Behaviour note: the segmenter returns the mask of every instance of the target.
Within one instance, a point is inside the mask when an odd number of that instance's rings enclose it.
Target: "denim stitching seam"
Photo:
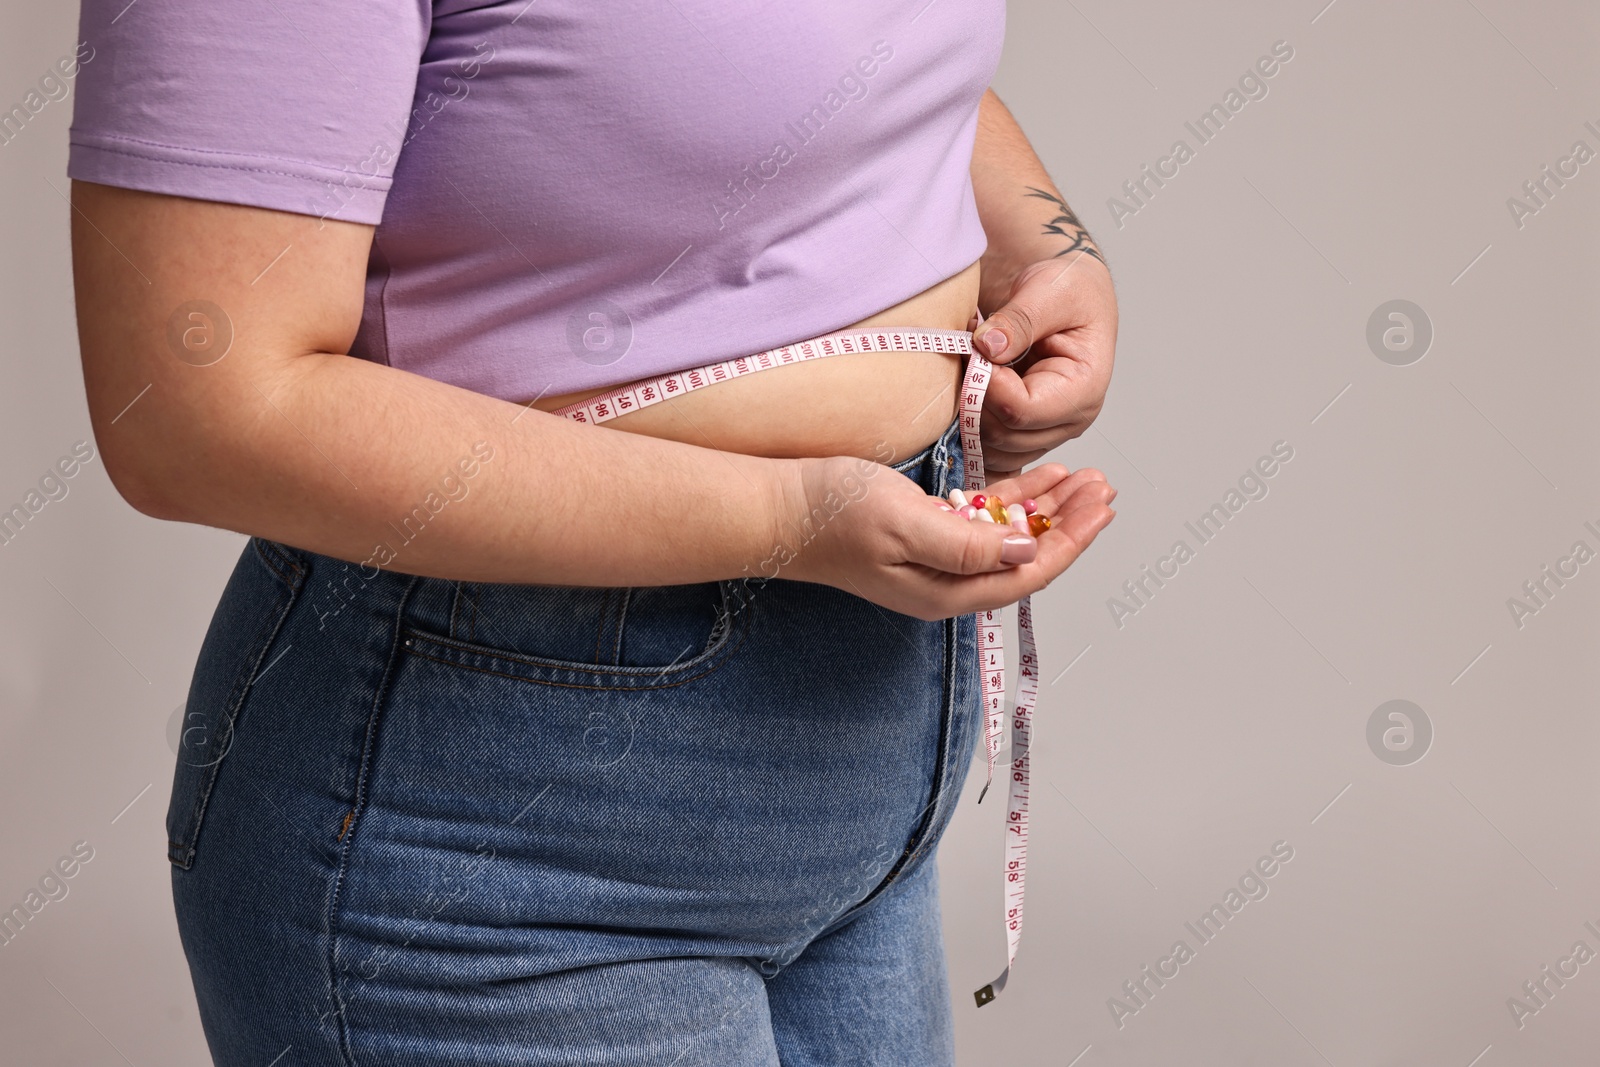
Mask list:
[[[230,735],[237,730],[240,714],[259,671],[303,585],[299,580],[286,580],[285,600],[276,613],[264,620],[251,644],[258,649],[256,656],[237,675],[219,724],[226,727]],[[205,812],[221,771],[222,759],[204,769],[186,828],[187,842],[168,841],[168,860],[183,870],[192,869]],[[296,579],[302,576],[297,570]]]
[[[304,578],[304,569],[274,544],[262,538],[252,537],[252,542],[258,556],[286,585],[294,586],[297,580]],[[280,567],[279,562],[293,572],[294,577],[285,574]]]
[[[845,914],[850,915],[857,913],[883,892],[924,850],[943,812],[942,803],[950,776],[946,769],[954,723],[956,679],[957,670],[955,619],[946,619],[940,628],[944,665],[941,693],[941,722],[935,757],[935,768],[928,801],[900,856],[891,869],[873,890]],[[934,486],[940,485],[939,474],[936,467],[933,472]],[[936,445],[927,450],[930,455]],[[938,443],[943,444],[943,434]]]
[[[621,589],[615,624],[615,638],[610,663],[614,666],[620,666],[623,642],[628,610],[630,606],[632,590],[629,586]]]
[[[454,586],[447,634],[452,637],[459,637],[459,614],[463,595],[462,591],[463,583],[457,580]]]
[[[432,655],[412,645],[406,648],[411,654],[447,666],[531,684],[603,692],[640,691],[675,687],[706,676],[721,668],[741,646],[748,633],[747,623],[737,641],[730,643],[726,640],[702,661],[708,665],[705,671],[671,682],[637,685],[592,685],[557,681],[498,671],[460,660]],[[522,662],[517,657],[484,653],[457,647],[453,642],[407,628],[407,637],[454,649],[464,654],[486,659],[501,659],[513,662]],[[530,668],[563,670],[572,673],[585,673],[583,665],[554,667],[527,661]],[[655,678],[665,677],[667,672],[657,672]],[[587,673],[602,674],[607,672],[591,670]],[[684,669],[697,662],[692,660]]]
[[[601,658],[601,650],[610,620],[613,590],[610,586],[601,589],[602,595],[601,603],[596,624],[596,638],[592,654],[592,661],[598,665],[604,662]]]
[[[954,742],[959,708],[957,703],[959,659],[959,632],[960,616],[944,620],[941,629],[944,637],[945,655],[945,679],[942,703],[943,719],[940,741],[939,764],[939,780],[936,786],[934,808],[928,819],[928,832],[918,843],[916,854],[907,863],[914,864],[937,843],[939,824],[947,821],[950,809],[947,801],[959,768],[950,765],[956,749]]]
[[[413,575],[398,598],[389,656],[376,689],[363,738],[349,825],[341,843],[328,907],[327,928],[328,941],[327,960],[328,995],[334,1008],[341,1058],[348,1067],[358,1067],[351,1044],[345,1001],[341,993],[338,968],[339,922],[344,883],[352,850],[358,835],[366,803],[368,782],[371,772],[377,732],[390,685],[400,658],[405,611],[419,578]]]

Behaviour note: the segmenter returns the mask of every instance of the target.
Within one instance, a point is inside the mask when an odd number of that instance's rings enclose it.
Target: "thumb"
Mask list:
[[[975,346],[992,362],[999,364],[1009,363],[1019,358],[1036,341],[1040,329],[1046,322],[1046,315],[1024,293],[1014,295],[1012,299],[985,320],[973,331]]]
[[[929,509],[908,540],[907,561],[921,564],[946,573],[968,575],[994,571],[1034,561],[1038,553],[1038,543],[1031,535],[1019,533],[1008,525],[968,520],[949,512]]]

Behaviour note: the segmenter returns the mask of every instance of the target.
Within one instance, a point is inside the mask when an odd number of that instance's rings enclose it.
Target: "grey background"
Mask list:
[[[1599,151],[1598,11],[1590,4],[1472,0],[1193,4],[1030,1],[1011,4],[1007,52],[996,84],[1114,265],[1123,313],[1118,367],[1106,414],[1061,459],[1102,468],[1120,489],[1117,520],[1085,559],[1036,601],[1044,663],[1027,922],[1014,982],[997,1003],[976,1010],[969,992],[1001,968],[1001,804],[973,805],[981,768],[941,852],[944,904],[961,1063],[1080,1064],[1560,1065],[1593,1062],[1600,962],[1590,962],[1519,1029],[1506,1000],[1600,926],[1593,656],[1600,561],[1590,563],[1519,629],[1506,602],[1580,539],[1600,550],[1594,397],[1597,163],[1587,166],[1519,229],[1505,202],[1580,139]],[[95,461],[0,554],[0,904],[14,904],[79,839],[95,856],[0,955],[0,1023],[6,1064],[207,1063],[171,908],[162,823],[174,756],[165,736],[240,536],[144,519],[121,502]],[[63,178],[70,100],[51,104],[0,153],[0,347],[0,503],[9,508],[89,430],[75,348]],[[1157,159],[1279,39],[1295,48],[1292,61],[1120,229],[1106,201]],[[1105,603],[1171,546],[1278,440],[1295,458],[1120,629]],[[0,100],[9,108],[76,39],[71,4],[7,9],[0,41]],[[1424,359],[1403,367],[1380,361],[1365,341],[1373,309],[1398,298],[1421,306],[1435,333]],[[1367,747],[1368,718],[1396,698],[1415,702],[1434,730],[1425,759],[1395,766]],[[1209,945],[1185,930],[1279,840],[1295,854]],[[1182,937],[1196,955],[1119,1029],[1106,1002]]]

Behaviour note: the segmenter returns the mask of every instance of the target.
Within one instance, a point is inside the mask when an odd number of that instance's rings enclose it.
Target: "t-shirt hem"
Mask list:
[[[271,209],[312,216],[375,225],[380,223],[391,180],[388,176],[338,170],[299,161],[193,149],[122,138],[99,136],[74,131],[71,136],[67,172],[69,178],[136,190]]]

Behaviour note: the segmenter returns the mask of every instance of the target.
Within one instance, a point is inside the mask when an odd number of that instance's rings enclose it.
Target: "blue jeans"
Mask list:
[[[211,1053],[221,1067],[448,1067],[452,1065],[704,1067],[938,1066],[954,1063],[934,858],[982,730],[973,617],[927,623],[829,587],[774,578],[665,587],[585,588],[454,582],[362,567],[259,538],[249,541],[216,610],[193,678],[167,821],[176,913]],[[956,428],[895,469],[941,495],[959,481],[960,457]]]

